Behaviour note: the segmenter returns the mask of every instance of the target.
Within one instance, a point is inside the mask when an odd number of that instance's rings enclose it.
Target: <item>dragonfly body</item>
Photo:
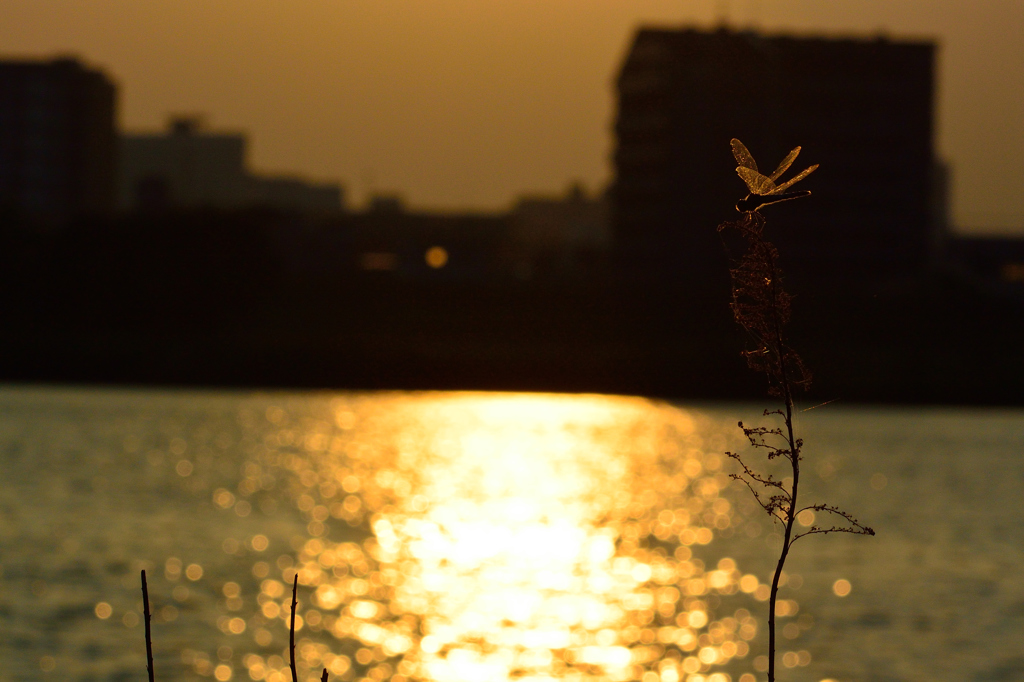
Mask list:
[[[744,181],[750,193],[736,204],[737,211],[744,212],[757,211],[764,206],[811,195],[810,191],[785,192],[788,188],[811,173],[817,168],[817,164],[811,166],[787,181],[777,185],[774,183],[792,164],[801,150],[799,146],[793,149],[782,161],[770,177],[758,171],[756,163],[747,148],[738,139],[732,138],[731,143],[732,151],[738,164],[737,173]]]
[[[751,193],[736,203],[736,210],[741,212],[756,211],[762,207],[772,204],[803,197],[811,195],[810,191],[805,190],[776,194],[763,195]]]

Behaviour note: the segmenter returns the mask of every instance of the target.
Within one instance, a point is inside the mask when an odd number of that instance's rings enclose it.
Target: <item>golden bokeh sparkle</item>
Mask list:
[[[292,502],[307,524],[305,535],[291,538],[294,554],[274,555],[272,539],[252,535],[245,543],[256,552],[252,573],[257,578],[256,613],[248,622],[233,614],[223,617],[223,632],[254,637],[262,647],[281,642],[290,620],[290,582],[296,572],[304,594],[296,622],[299,662],[312,674],[325,666],[337,679],[366,681],[503,682],[510,679],[627,682],[730,682],[753,665],[750,642],[757,636],[758,622],[742,605],[755,606],[768,588],[729,557],[715,557],[707,546],[718,533],[732,533],[735,511],[722,493],[729,483],[719,442],[710,443],[699,417],[678,408],[637,398],[516,394],[401,394],[338,398],[324,419],[292,423],[285,408],[269,408],[263,442],[246,465],[238,493],[217,488],[212,502],[228,513],[244,498],[255,508],[268,490]],[[252,654],[241,661],[252,680],[283,681],[290,677],[284,657]],[[233,581],[222,586],[228,610],[240,611],[247,591]],[[776,609],[780,617],[794,616],[800,607],[786,599]],[[167,568],[182,571],[178,560]]]

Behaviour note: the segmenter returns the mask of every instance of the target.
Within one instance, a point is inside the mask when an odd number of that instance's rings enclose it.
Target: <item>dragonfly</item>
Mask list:
[[[787,192],[785,190],[804,178],[818,168],[818,163],[809,167],[783,183],[776,185],[776,181],[793,163],[801,150],[800,145],[791,150],[769,177],[758,171],[757,165],[749,151],[740,140],[733,138],[731,144],[733,155],[739,165],[736,170],[747,186],[750,193],[736,204],[737,211],[744,212],[757,211],[764,206],[808,196],[812,193],[808,190]]]

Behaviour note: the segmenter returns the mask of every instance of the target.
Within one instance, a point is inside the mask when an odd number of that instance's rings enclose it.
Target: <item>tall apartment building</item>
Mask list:
[[[775,238],[790,266],[833,276],[896,275],[913,272],[926,262],[934,230],[939,227],[944,209],[940,171],[933,152],[935,45],[927,42],[759,35],[753,32],[640,29],[617,78],[618,99],[613,204],[615,247],[626,272],[694,283],[721,271],[723,247],[715,226],[738,215],[732,206],[748,191],[736,174],[729,143],[733,136],[743,141],[768,174],[790,149],[800,144],[804,148],[791,173],[817,162],[821,168],[796,187],[813,191],[812,197],[765,208]]]
[[[64,58],[51,60],[0,60],[0,207],[35,218],[62,220],[77,213],[110,211],[114,207],[116,165],[115,134],[116,87],[104,73],[87,68],[75,59]]]

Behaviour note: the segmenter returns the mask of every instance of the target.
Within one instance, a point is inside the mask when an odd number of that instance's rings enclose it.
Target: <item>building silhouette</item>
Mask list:
[[[790,149],[801,144],[804,150],[790,174],[816,162],[822,167],[797,187],[813,191],[813,197],[765,208],[788,270],[801,270],[832,278],[890,278],[913,273],[926,265],[945,214],[943,175],[933,152],[935,44],[928,42],[895,42],[882,37],[872,39],[772,36],[721,29],[715,31],[640,29],[617,78],[618,101],[613,208],[615,248],[627,276],[695,283],[724,275],[723,247],[715,226],[738,215],[732,207],[748,190],[736,175],[728,141],[741,138],[768,174]]]
[[[510,228],[506,259],[511,262],[512,271],[518,279],[551,278],[575,278],[594,274],[597,268],[605,261],[610,245],[610,232],[607,197],[603,194],[589,197],[581,185],[573,184],[563,196],[530,195],[521,197],[514,204],[508,216]]]
[[[243,134],[205,131],[197,118],[180,117],[172,119],[167,133],[147,134],[122,134],[119,140],[119,160],[118,205],[123,210],[176,207],[181,208],[208,207],[230,209],[258,206],[307,212],[336,212],[342,209],[342,190],[339,185],[311,183],[299,178],[255,175],[247,170],[247,139]]]
[[[74,58],[61,58],[50,60],[20,60],[0,61],[0,207],[31,219],[47,221],[61,221],[77,214],[111,211],[114,207],[116,163],[115,139],[116,87],[104,73],[88,68]]]

